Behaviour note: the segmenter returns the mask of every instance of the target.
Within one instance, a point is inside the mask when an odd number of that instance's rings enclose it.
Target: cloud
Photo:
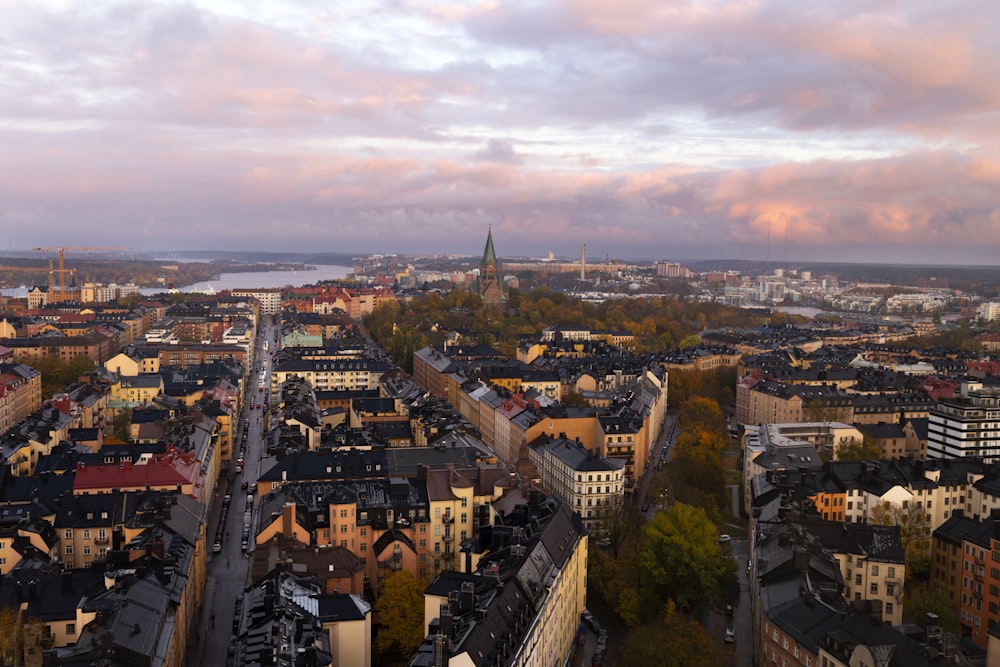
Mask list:
[[[473,154],[473,159],[477,161],[494,162],[518,165],[523,163],[523,159],[515,152],[512,142],[494,138],[489,140],[484,148],[478,151]]]
[[[408,2],[286,4],[272,0],[258,3],[152,3],[14,5],[6,12],[0,80],[0,200],[12,228],[7,244],[38,245],[37,235],[103,235],[101,243],[183,248],[196,244],[279,244],[290,250],[325,243],[354,250],[413,249],[448,252],[480,245],[484,228],[494,225],[499,251],[507,234],[512,252],[532,254],[535,243],[576,253],[581,242],[616,253],[659,255],[678,251],[758,256],[766,252],[768,228],[797,252],[879,257],[878,245],[902,248],[913,257],[997,256],[1000,164],[995,128],[1000,124],[1000,46],[990,30],[1000,17],[1000,5],[983,0],[947,6],[932,2],[728,2],[560,1],[459,3]]]

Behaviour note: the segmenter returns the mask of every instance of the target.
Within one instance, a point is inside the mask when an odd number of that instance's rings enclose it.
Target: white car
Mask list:
[[[731,643],[735,642],[735,631],[733,627],[726,627],[724,637],[724,642]]]

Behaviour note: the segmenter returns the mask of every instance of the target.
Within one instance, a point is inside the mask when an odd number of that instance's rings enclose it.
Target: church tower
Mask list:
[[[506,300],[502,282],[499,273],[499,267],[494,248],[491,228],[490,228],[480,266],[479,285],[479,292],[485,306],[502,306]]]

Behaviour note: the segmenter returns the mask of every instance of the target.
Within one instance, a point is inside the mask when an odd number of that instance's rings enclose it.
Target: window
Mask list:
[[[347,540],[341,540],[340,545],[343,548],[347,548],[348,544]]]
[[[426,549],[427,545],[427,543],[426,539],[423,539],[419,540],[419,547],[422,549]]]
[[[890,579],[895,577],[895,569],[893,566],[889,566],[887,571],[887,575]]]
[[[83,555],[87,556],[91,555],[91,547],[88,545],[84,545],[83,548]]]
[[[73,546],[71,545],[66,545],[65,550],[65,554],[68,555],[72,555],[73,553]]]
[[[360,545],[360,551],[362,552],[366,552],[367,550],[367,544],[363,542]]]
[[[76,630],[75,625],[75,623],[67,623],[66,626],[66,634],[69,635],[75,635]]]
[[[83,540],[87,540],[91,539],[91,532],[89,529],[85,529],[84,531],[83,529]]]
[[[878,576],[879,574],[879,566],[875,565],[873,565],[871,569],[871,572],[872,576]]]
[[[73,535],[73,533],[72,529],[66,529],[64,535],[66,539],[72,539]]]
[[[894,584],[892,583],[887,583],[886,586],[886,594],[892,596],[890,595],[894,595]]]
[[[861,574],[857,574],[855,580],[855,585],[861,585],[862,583],[862,576]]]
[[[874,583],[870,584],[870,594],[874,595],[878,595],[878,583]]]
[[[340,518],[347,518],[348,514],[347,509],[341,509],[340,512]]]
[[[366,537],[367,535],[367,528],[365,527],[361,527],[360,530],[360,534],[362,537]]]
[[[466,507],[468,506],[468,502],[467,498],[463,497],[461,500],[461,507],[465,508]]]

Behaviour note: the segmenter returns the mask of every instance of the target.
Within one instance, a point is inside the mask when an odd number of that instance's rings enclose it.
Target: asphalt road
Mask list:
[[[263,408],[257,407],[268,394],[271,368],[270,354],[262,349],[263,338],[258,338],[242,414],[235,430],[237,434],[234,452],[235,458],[243,445],[243,424],[249,424],[245,445],[244,472],[230,479],[228,471],[223,472],[215,494],[206,531],[208,549],[207,578],[198,638],[192,642],[193,652],[191,664],[227,666],[230,648],[235,646],[235,606],[248,583],[249,559],[241,545],[248,491],[239,489],[242,481],[255,482],[260,471],[260,463],[264,453],[262,438]],[[231,495],[220,553],[211,553],[227,491]],[[256,391],[260,380],[258,364],[267,358],[264,391]],[[266,324],[263,329],[270,348],[274,346],[275,327]],[[255,530],[251,524],[251,536]],[[251,401],[256,407],[250,409]]]

